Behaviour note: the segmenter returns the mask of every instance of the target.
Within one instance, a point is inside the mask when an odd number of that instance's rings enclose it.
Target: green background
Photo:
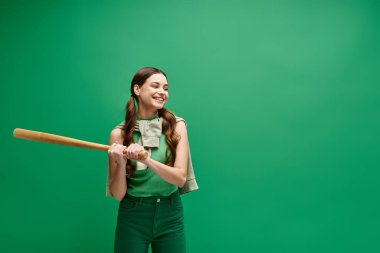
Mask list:
[[[379,196],[380,134],[379,64],[380,8],[378,1],[243,1],[175,0],[161,1],[2,1],[0,7],[1,120],[0,221],[0,252],[112,252],[118,202],[105,196],[106,164],[107,153],[27,141],[13,138],[12,131],[16,127],[52,133],[107,144],[110,130],[122,120],[132,75],[143,66],[155,66],[167,73],[170,86],[170,97],[167,107],[187,121],[192,158],[200,190],[183,196],[189,252],[293,252],[379,252],[380,200]]]

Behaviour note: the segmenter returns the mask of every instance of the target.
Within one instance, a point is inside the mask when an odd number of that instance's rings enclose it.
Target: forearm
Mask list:
[[[126,165],[121,165],[117,164],[115,174],[111,175],[110,186],[110,191],[112,192],[112,196],[116,199],[120,201],[123,199],[127,190],[126,173]]]
[[[181,169],[174,167],[169,166],[154,160],[149,157],[145,160],[145,164],[164,180],[179,187],[183,187],[186,181],[186,177]]]

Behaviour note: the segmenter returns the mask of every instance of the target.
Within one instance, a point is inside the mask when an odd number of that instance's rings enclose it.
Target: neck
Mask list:
[[[143,110],[140,108],[138,108],[137,114],[140,118],[147,119],[152,118],[158,115],[158,110]]]

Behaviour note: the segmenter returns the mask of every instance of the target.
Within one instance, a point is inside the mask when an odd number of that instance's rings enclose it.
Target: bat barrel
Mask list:
[[[91,142],[89,142],[73,138],[66,137],[58,135],[41,132],[29,130],[19,128],[15,128],[13,133],[14,137],[33,141],[44,142],[53,144],[70,146],[79,147],[98,150],[105,151],[106,151],[110,148],[108,147],[110,146]]]
[[[23,129],[19,128],[15,128],[13,132],[14,137],[33,141],[44,142],[59,145],[63,145],[91,149],[103,151],[107,151],[110,147],[109,145],[105,145],[81,140],[58,135],[41,132]],[[140,152],[139,157],[141,159],[145,159],[148,155],[147,151],[144,150]]]

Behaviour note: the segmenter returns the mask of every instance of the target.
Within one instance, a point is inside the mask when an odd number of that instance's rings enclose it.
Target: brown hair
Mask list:
[[[123,145],[128,147],[129,145],[133,143],[133,134],[136,122],[137,111],[135,105],[135,98],[137,102],[137,97],[133,89],[133,85],[138,84],[140,88],[150,76],[158,73],[162,74],[166,77],[165,73],[159,69],[151,67],[144,67],[137,71],[132,80],[130,88],[131,96],[127,102],[126,107],[125,123],[123,128],[124,132],[123,134],[124,140]],[[170,111],[164,108],[158,110],[158,115],[163,118],[162,125],[162,131],[166,138],[167,147],[165,154],[166,159],[165,164],[173,167],[176,156],[176,148],[179,141],[180,137],[175,131],[176,121],[175,115]],[[130,177],[132,175],[136,168],[130,164],[130,160],[128,158],[126,169],[127,169],[127,173]]]

